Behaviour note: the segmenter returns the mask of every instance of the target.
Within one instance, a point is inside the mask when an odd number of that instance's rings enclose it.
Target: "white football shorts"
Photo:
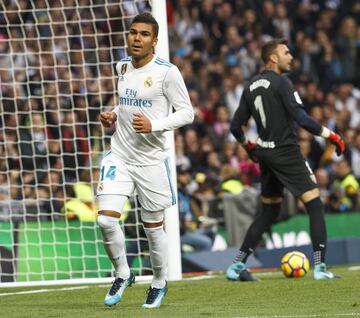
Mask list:
[[[160,211],[169,207],[176,203],[176,196],[174,188],[171,181],[170,168],[168,158],[161,163],[156,165],[146,166],[138,166],[126,164],[112,153],[110,151],[102,160],[100,170],[100,175],[97,190],[97,195],[100,202],[101,196],[106,200],[105,196],[113,197],[113,195],[130,197],[136,191],[142,208],[149,212],[154,211]],[[123,207],[115,206],[112,210],[120,212]],[[121,199],[116,202],[122,202]]]

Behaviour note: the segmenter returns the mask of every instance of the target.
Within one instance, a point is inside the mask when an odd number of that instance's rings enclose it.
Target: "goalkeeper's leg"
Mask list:
[[[310,233],[312,242],[314,257],[314,279],[317,280],[338,278],[339,277],[327,270],[325,262],[326,247],[327,241],[327,236],[325,220],[324,213],[324,207],[318,195],[314,199],[312,194],[317,195],[318,191],[317,188],[302,195],[303,200],[309,199],[309,201],[303,203],[305,206],[310,219]]]
[[[262,210],[261,214],[257,217],[251,225],[246,234],[244,241],[235,258],[233,263],[228,267],[226,275],[228,280],[241,281],[255,281],[256,279],[248,272],[245,264],[248,257],[254,250],[261,240],[262,236],[265,231],[269,231],[271,224],[275,221],[279,214],[280,210],[281,198],[277,198],[263,198]]]

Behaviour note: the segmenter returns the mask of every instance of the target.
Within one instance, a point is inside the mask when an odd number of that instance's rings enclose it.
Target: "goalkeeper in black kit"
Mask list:
[[[245,88],[238,108],[231,123],[231,131],[238,141],[247,151],[252,160],[259,162],[261,173],[261,192],[262,212],[254,221],[248,230],[243,243],[233,263],[228,267],[226,275],[229,280],[248,281],[257,280],[247,271],[245,263],[248,257],[254,250],[261,239],[264,232],[270,229],[271,224],[278,218],[284,186],[297,198],[303,202],[310,219],[310,233],[314,255],[314,279],[331,279],[337,277],[326,269],[325,260],[327,238],[324,214],[324,208],[319,196],[319,192],[313,172],[302,155],[297,140],[296,123],[313,134],[321,136],[335,145],[337,155],[341,155],[344,151],[344,142],[338,134],[321,125],[306,113],[299,94],[295,91],[291,82],[283,73],[290,71],[291,63],[293,58],[287,46],[286,40],[276,39],[268,42],[262,47],[262,58],[265,65],[264,70],[250,81]],[[242,129],[251,116],[255,119],[259,136],[255,143],[247,139]]]

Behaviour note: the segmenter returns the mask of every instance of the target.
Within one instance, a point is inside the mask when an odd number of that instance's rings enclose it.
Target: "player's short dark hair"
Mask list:
[[[149,12],[143,12],[145,13],[138,14],[138,15],[134,17],[131,24],[136,23],[140,23],[151,24],[153,28],[153,31],[156,38],[158,36],[159,28],[158,22],[156,20]]]
[[[262,59],[265,64],[269,61],[271,54],[273,54],[276,49],[278,45],[282,44],[287,45],[288,43],[289,42],[285,39],[274,39],[267,42],[262,46],[261,55]]]

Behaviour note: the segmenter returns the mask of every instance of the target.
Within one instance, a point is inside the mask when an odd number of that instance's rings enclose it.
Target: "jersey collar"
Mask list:
[[[140,71],[140,70],[144,70],[150,67],[154,62],[157,57],[155,54],[154,54],[152,59],[146,64],[143,66],[139,68],[135,68],[132,63],[130,63],[133,70]]]

